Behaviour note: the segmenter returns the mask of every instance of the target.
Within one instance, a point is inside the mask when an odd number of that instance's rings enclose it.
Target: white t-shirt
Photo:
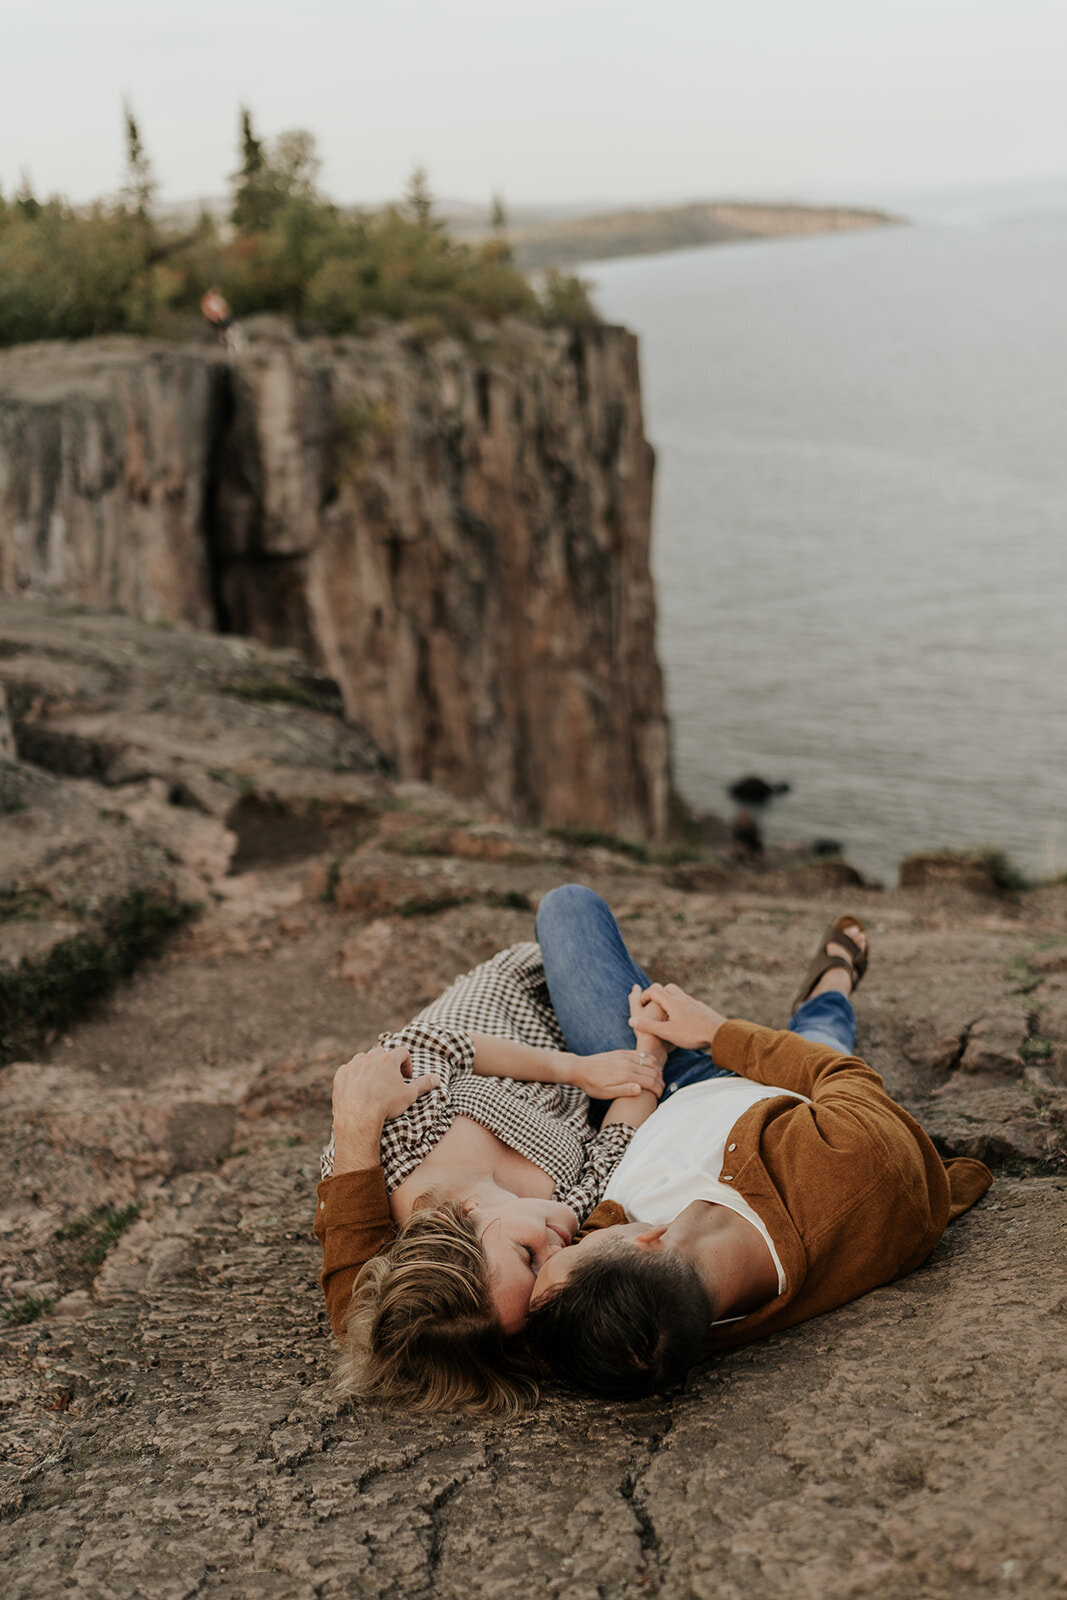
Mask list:
[[[729,1158],[735,1147],[729,1133],[744,1113],[761,1100],[786,1095],[801,1101],[806,1097],[778,1087],[761,1085],[742,1078],[724,1077],[686,1086],[663,1100],[654,1113],[637,1129],[605,1191],[604,1198],[619,1202],[631,1218],[655,1226],[665,1226],[696,1200],[725,1205],[757,1228],[766,1243],[777,1270],[779,1295],[787,1288],[784,1270],[765,1224],[751,1205],[721,1178],[733,1177]]]

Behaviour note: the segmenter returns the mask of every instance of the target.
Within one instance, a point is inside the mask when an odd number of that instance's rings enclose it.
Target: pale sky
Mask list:
[[[339,201],[374,202],[400,193],[414,163],[425,164],[437,195],[482,201],[498,190],[511,202],[649,202],[717,196],[863,199],[880,190],[1055,177],[1067,174],[1067,5],[1055,0],[714,0],[298,0],[0,0],[0,185],[10,193],[25,168],[39,194],[58,191],[80,201],[117,188],[122,167],[121,100],[129,95],[165,199],[221,195],[235,163],[237,106],[248,103],[264,135],[300,126],[315,133],[324,162],[324,185]]]

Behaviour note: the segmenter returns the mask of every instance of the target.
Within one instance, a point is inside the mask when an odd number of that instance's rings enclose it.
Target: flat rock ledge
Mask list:
[[[0,1396],[0,1553],[5,1597],[141,1597],[350,1596],[853,1600],[1061,1595],[1067,1582],[1062,1454],[1067,1300],[1067,886],[999,895],[937,869],[915,888],[882,893],[820,873],[817,862],[780,860],[761,871],[721,858],[679,862],[617,842],[518,830],[430,789],[392,783],[372,745],[337,714],[322,683],[287,692],[299,667],[216,639],[192,702],[179,694],[177,667],[158,684],[141,634],[74,615],[60,661],[53,641],[10,634],[0,668],[8,702],[0,975],[39,973],[53,950],[105,928],[115,901],[146,889],[197,908],[77,1017],[22,1028],[20,1048],[0,1071]],[[872,930],[872,967],[859,994],[860,1048],[946,1150],[979,1154],[997,1168],[996,1185],[911,1278],[698,1372],[682,1393],[632,1406],[597,1405],[558,1390],[515,1425],[410,1417],[337,1402],[310,1216],[334,1066],[436,993],[455,972],[530,932],[538,897],[564,879],[588,881],[610,900],[644,965],[759,1021],[779,1022],[821,927],[847,905]],[[269,691],[219,692],[230,668]],[[183,635],[155,630],[161,649],[180,653]]]

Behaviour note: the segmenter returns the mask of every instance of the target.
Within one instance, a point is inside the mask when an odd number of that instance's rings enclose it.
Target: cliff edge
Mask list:
[[[621,328],[555,330],[514,323],[466,344],[385,326],[366,338],[299,340],[275,319],[259,319],[240,355],[125,338],[19,347],[0,356],[0,592],[48,595],[153,621],[220,629],[297,650],[339,684],[346,716],[367,730],[402,778],[433,781],[462,796],[478,795],[515,820],[601,828],[658,839],[666,835],[670,797],[669,736],[654,640],[655,602],[648,562],[653,455],[643,431],[636,340]]]

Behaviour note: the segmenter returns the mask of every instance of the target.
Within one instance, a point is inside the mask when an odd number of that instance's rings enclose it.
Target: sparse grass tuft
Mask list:
[[[445,894],[425,901],[408,901],[396,908],[396,915],[407,918],[434,915],[470,902],[471,896],[455,894]]]
[[[526,894],[513,890],[506,891],[488,891],[484,899],[488,905],[503,909],[507,909],[530,913],[532,906],[529,898]]]
[[[547,835],[575,848],[602,848],[627,857],[643,865],[675,866],[708,860],[708,853],[694,839],[688,838],[680,843],[668,845],[653,845],[640,840],[634,840],[599,829],[574,826],[546,829]]]
[[[565,826],[546,829],[547,835],[575,848],[601,848],[625,855],[643,864],[650,860],[650,846],[640,841],[630,840],[601,829],[577,826]]]
[[[42,1297],[28,1296],[19,1300],[11,1301],[0,1313],[3,1322],[10,1326],[20,1326],[29,1324],[50,1313],[56,1302],[55,1297],[47,1296]]]
[[[1003,974],[1005,981],[1011,985],[1013,992],[1020,994],[1031,994],[1042,982],[1040,975],[1034,973],[1026,957],[1016,954],[1011,959],[1005,968]]]
[[[141,1206],[139,1202],[132,1202],[121,1208],[104,1207],[70,1221],[59,1230],[59,1237],[65,1239],[86,1239],[87,1243],[79,1258],[84,1265],[95,1267],[101,1264],[113,1246],[140,1214]]]
[[[55,909],[52,902],[47,895],[40,891],[31,889],[19,890],[3,887],[0,891],[0,923],[29,920],[36,920],[41,916]]]
[[[321,712],[325,708],[314,693],[306,687],[281,679],[275,680],[238,680],[218,686],[220,693],[254,703],[276,703],[289,704]]]

